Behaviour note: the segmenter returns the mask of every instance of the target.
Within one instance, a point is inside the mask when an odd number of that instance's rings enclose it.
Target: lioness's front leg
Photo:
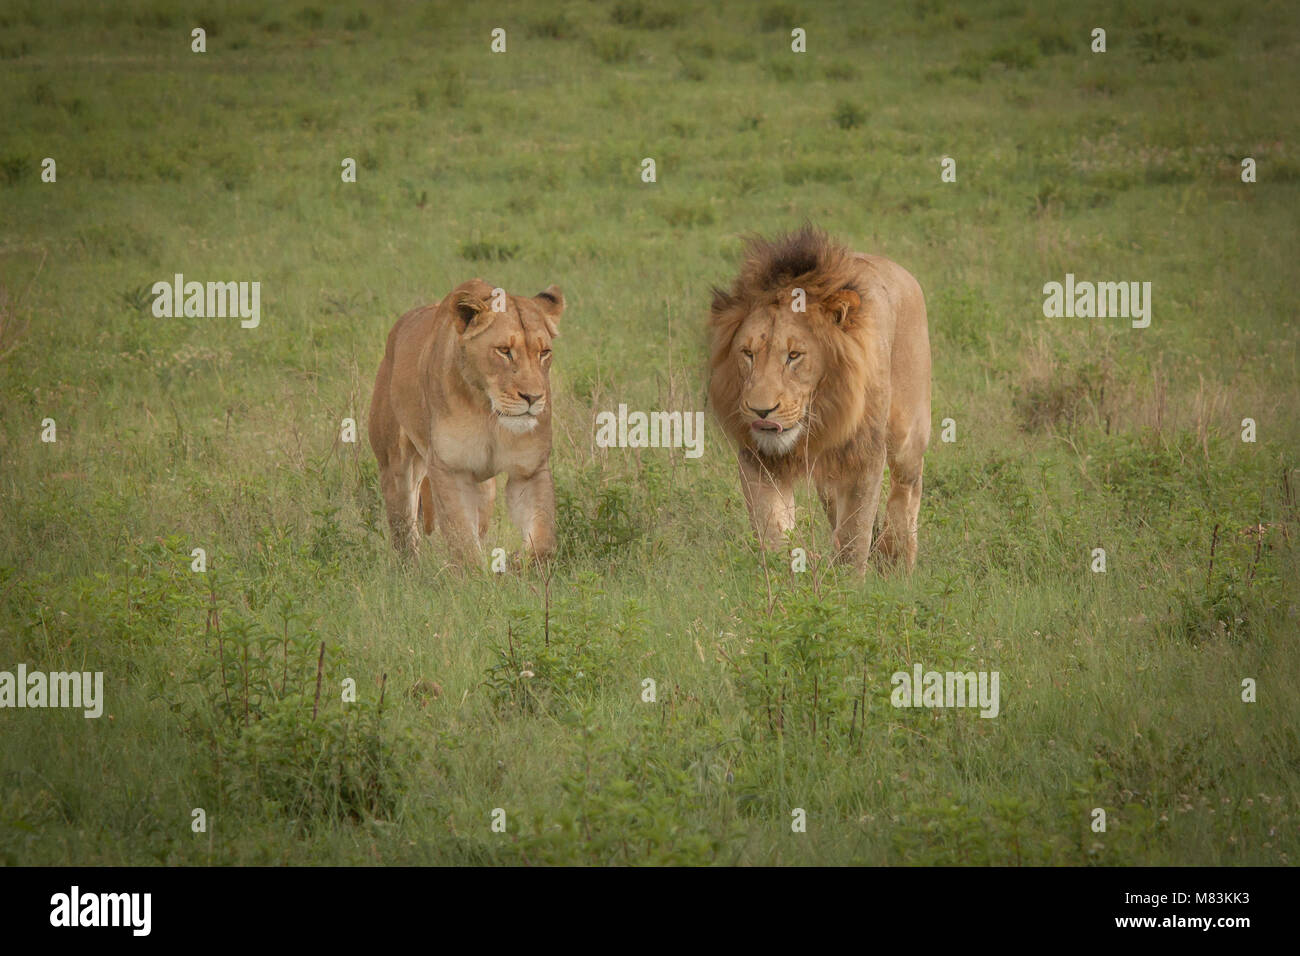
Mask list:
[[[405,442],[385,459],[381,470],[380,479],[394,547],[399,553],[414,555],[418,550],[420,538],[419,524],[417,519],[422,464],[410,442]]]
[[[449,469],[440,462],[434,461],[429,464],[428,475],[432,497],[435,503],[434,510],[436,526],[454,559],[466,566],[478,563],[481,557],[480,539],[478,534],[480,493],[479,484],[470,475]]]
[[[478,484],[478,504],[477,508],[478,522],[478,532],[480,541],[485,540],[489,531],[496,495],[496,485],[495,478],[490,478]]]
[[[529,561],[545,561],[553,555],[556,549],[554,492],[552,475],[548,463],[529,476],[510,475],[506,489],[507,505],[510,516],[524,538],[525,553]]]
[[[793,485],[789,478],[778,478],[765,468],[747,452],[741,451],[739,466],[742,488],[751,522],[763,550],[777,549],[783,545],[785,534],[795,527],[795,510]]]

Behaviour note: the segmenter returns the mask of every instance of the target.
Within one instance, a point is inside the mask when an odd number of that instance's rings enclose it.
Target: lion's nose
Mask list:
[[[531,395],[521,391],[517,394],[528,404],[531,405],[538,400],[541,396],[540,394],[536,395]]]
[[[750,407],[759,418],[765,418],[779,407],[779,403],[778,403],[770,408],[764,410]]]

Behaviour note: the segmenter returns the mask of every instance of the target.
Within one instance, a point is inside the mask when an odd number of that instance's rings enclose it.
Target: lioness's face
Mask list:
[[[550,392],[549,376],[553,338],[558,334],[557,323],[564,306],[562,294],[556,285],[535,297],[504,296],[504,311],[494,312],[490,302],[471,296],[461,296],[456,306],[462,325],[459,344],[461,368],[467,383],[485,394],[498,424],[519,435],[535,429],[548,411]]]
[[[806,314],[790,311],[788,296],[757,308],[741,323],[733,342],[733,358],[738,364],[743,383],[738,414],[748,422],[754,445],[767,455],[782,455],[791,451],[807,427],[812,396],[825,368],[823,348],[812,332]]]

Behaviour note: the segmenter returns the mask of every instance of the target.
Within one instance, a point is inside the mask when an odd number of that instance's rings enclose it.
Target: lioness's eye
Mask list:
[[[753,358],[752,352],[748,349],[742,349],[741,352],[744,357],[751,359]]]
[[[506,347],[499,347],[495,350],[504,357],[508,359],[512,358],[512,353],[510,348]]]
[[[791,351],[788,356],[788,360],[792,362],[796,360],[801,357],[802,353],[797,351]]]
[[[544,359],[551,355],[551,350],[545,349],[540,352],[540,357]]]

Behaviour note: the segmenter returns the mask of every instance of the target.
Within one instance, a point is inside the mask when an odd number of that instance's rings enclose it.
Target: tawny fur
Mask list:
[[[819,230],[806,227],[773,240],[753,239],[747,243],[739,274],[728,291],[714,288],[710,322],[710,400],[715,414],[738,450],[742,487],[755,531],[764,547],[777,548],[794,525],[793,482],[806,475],[815,483],[830,520],[837,556],[864,570],[872,551],[912,567],[915,561],[923,460],[930,433],[930,357],[924,298],[918,283],[906,270],[886,258],[851,252]],[[890,470],[890,495],[881,539],[873,543],[874,523],[886,461]],[[804,291],[806,312],[794,311],[795,289]],[[781,428],[754,429],[754,422],[774,422]]]
[[[506,473],[508,511],[523,535],[528,558],[545,559],[555,548],[554,490],[549,464],[551,445],[550,349],[565,302],[556,285],[532,298],[501,295],[480,278],[460,285],[439,303],[408,312],[392,328],[376,380],[369,416],[369,439],[377,459],[394,546],[405,553],[417,551],[422,533],[438,532],[454,560],[470,564],[480,559],[495,500],[495,475]]]

